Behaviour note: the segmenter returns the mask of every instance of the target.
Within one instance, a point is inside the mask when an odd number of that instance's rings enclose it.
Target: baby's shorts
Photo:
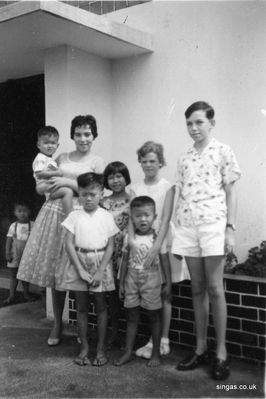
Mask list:
[[[193,257],[197,257],[220,256],[224,255],[225,234],[226,220],[224,220],[211,223],[204,223],[199,225],[187,226],[176,226],[172,246],[172,253],[184,256]]]
[[[150,310],[156,310],[162,308],[161,291],[161,281],[160,272],[157,266],[153,271],[152,268],[148,269],[137,269],[129,268],[125,280],[125,297],[124,306],[127,308],[131,308],[135,307],[140,306],[145,309]]]

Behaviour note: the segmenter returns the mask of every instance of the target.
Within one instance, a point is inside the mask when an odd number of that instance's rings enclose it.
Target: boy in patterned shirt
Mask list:
[[[209,312],[209,299],[211,304],[217,343],[216,354],[212,367],[212,378],[221,380],[227,378],[230,372],[225,342],[227,315],[223,284],[224,254],[232,251],[235,241],[236,196],[235,183],[241,175],[236,159],[230,147],[217,141],[212,135],[212,130],[215,125],[214,110],[208,103],[201,101],[192,104],[185,113],[188,132],[195,145],[179,159],[177,174],[177,203],[175,211],[176,223],[175,235],[172,246],[172,253],[185,256],[191,278],[193,304],[195,313],[196,333],[197,343],[195,351],[177,365],[177,370],[191,370],[208,361],[207,338],[207,328]]]

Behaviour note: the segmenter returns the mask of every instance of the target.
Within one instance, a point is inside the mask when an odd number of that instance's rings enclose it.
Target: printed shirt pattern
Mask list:
[[[213,138],[201,154],[193,147],[179,159],[177,171],[177,179],[176,184],[180,192],[175,211],[175,216],[176,224],[188,226],[195,224],[210,223],[225,219],[227,211],[226,206],[226,199],[224,185],[232,183],[240,179],[241,173],[234,154],[230,147],[217,141]]]
[[[155,236],[153,232],[152,234],[145,235],[141,235],[135,234],[134,243],[134,251],[130,250],[130,252],[128,264],[128,268],[133,269],[144,270],[144,263],[150,250],[153,245]],[[157,257],[154,261],[152,265],[153,269],[159,266],[159,258]],[[127,248],[128,246],[128,235],[126,235],[124,243]]]

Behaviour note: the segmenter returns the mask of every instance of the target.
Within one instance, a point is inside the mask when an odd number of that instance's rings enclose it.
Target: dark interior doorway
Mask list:
[[[7,228],[13,219],[13,204],[16,199],[20,198],[29,202],[32,210],[32,218],[34,219],[43,202],[44,198],[36,194],[35,189],[35,184],[32,173],[32,162],[37,153],[36,142],[36,133],[39,128],[45,124],[45,104],[44,81],[44,75],[38,75],[20,79],[9,80],[0,84],[0,195],[0,267],[5,267],[5,255],[4,251]]]

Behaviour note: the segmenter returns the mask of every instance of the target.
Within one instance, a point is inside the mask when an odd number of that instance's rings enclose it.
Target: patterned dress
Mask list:
[[[62,283],[66,266],[70,263],[65,249],[64,242],[66,231],[62,228],[61,224],[66,217],[63,211],[61,199],[52,200],[48,199],[42,207],[37,217],[24,251],[19,267],[17,278],[42,287],[49,287],[59,289],[64,289]],[[59,166],[65,177],[76,180],[77,176],[83,173],[90,172],[102,173],[104,169],[104,163],[101,158],[93,154],[84,161],[75,162],[70,159],[68,154],[64,153],[58,158]],[[73,209],[80,207],[77,198],[73,198]]]
[[[127,229],[129,218],[129,208],[130,200],[129,198],[117,200],[110,199],[109,197],[105,197],[102,202],[101,206],[112,214],[114,218],[115,222],[117,226],[121,231],[115,235],[114,242],[114,250],[112,258],[113,264],[113,269],[115,282],[119,276],[119,271],[122,255],[123,239]]]

